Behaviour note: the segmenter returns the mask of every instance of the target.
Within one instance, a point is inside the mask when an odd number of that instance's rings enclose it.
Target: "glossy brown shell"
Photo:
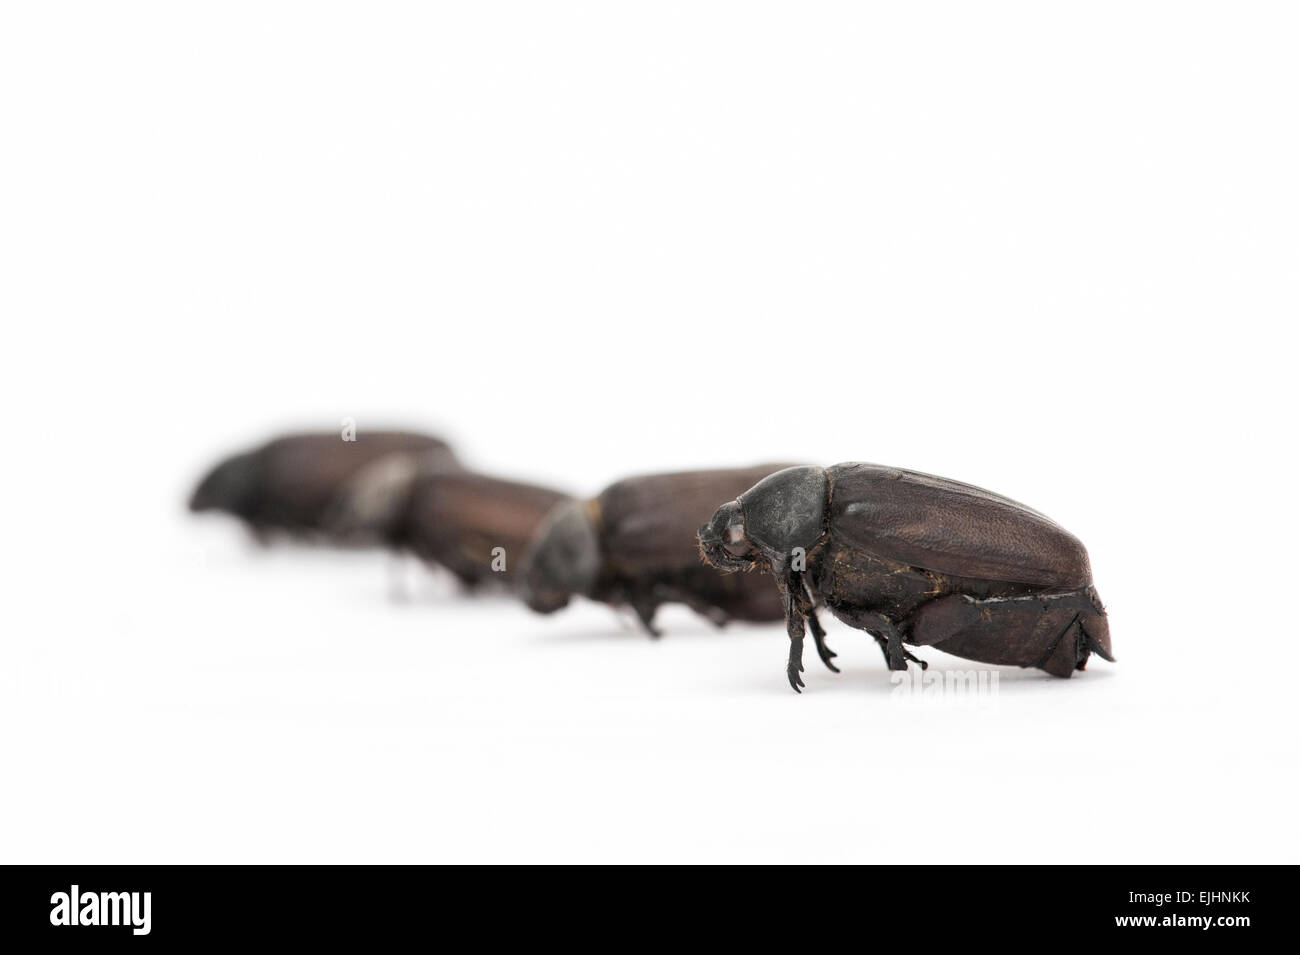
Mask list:
[[[270,442],[256,453],[260,464],[259,507],[254,521],[283,527],[317,529],[342,486],[366,466],[385,456],[398,452],[421,453],[445,452],[449,460],[453,460],[448,445],[434,437],[411,432],[358,430],[355,441],[344,441],[338,432],[289,435]]]
[[[420,557],[443,564],[467,582],[489,579],[511,580],[533,534],[549,511],[570,496],[553,489],[464,471],[422,475],[412,488],[411,500],[402,529],[407,543]],[[506,570],[502,576],[492,571],[493,548],[505,548]]]
[[[1080,541],[1046,516],[1018,502],[986,490],[946,478],[880,465],[850,462],[827,469],[830,481],[829,525],[834,536],[868,553],[918,568],[952,576],[1056,588],[1079,588],[1092,582],[1087,552]]]
[[[608,487],[597,499],[599,530],[606,559],[625,573],[634,574],[666,568],[701,566],[696,534],[700,525],[707,522],[720,502],[733,500],[766,476],[789,465],[777,463],[744,468],[707,470],[650,475],[624,479]]]

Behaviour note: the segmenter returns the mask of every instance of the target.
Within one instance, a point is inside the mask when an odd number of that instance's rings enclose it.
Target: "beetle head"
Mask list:
[[[827,483],[826,471],[821,467],[804,466],[785,469],[765,478],[734,501],[722,506],[698,533],[702,554],[707,562],[719,569],[726,571],[751,567],[761,557],[778,566],[783,565],[796,546],[809,551],[820,539],[824,530]]]
[[[554,506],[538,530],[521,565],[520,582],[520,596],[531,609],[540,613],[550,613],[567,606],[573,594],[589,594],[595,585],[601,564],[599,541],[587,502],[570,501]]]
[[[736,500],[723,505],[716,511],[709,523],[700,528],[697,533],[701,554],[704,560],[715,568],[728,572],[752,567],[758,555],[747,538],[743,509],[740,501]]]
[[[225,459],[208,472],[191,495],[188,506],[194,512],[217,510],[248,518],[254,517],[257,509],[259,494],[260,472],[260,460],[256,453],[250,452]]]

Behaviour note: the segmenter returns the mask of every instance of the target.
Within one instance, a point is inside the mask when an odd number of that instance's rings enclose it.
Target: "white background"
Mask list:
[[[1300,65],[1295,7],[1284,4],[312,4],[6,4],[0,19],[0,294],[4,331],[4,615],[0,672],[0,862],[438,861],[796,861],[1297,862],[1296,320],[1300,296]],[[412,566],[413,600],[391,602],[382,555],[251,549],[233,523],[184,514],[183,497],[211,459],[288,427],[335,428],[350,414],[365,428],[400,422],[444,432],[480,468],[590,493],[626,473],[777,460],[889,462],[985,485],[1049,513],[1087,543],[1119,657],[1068,680],[1004,669],[995,703],[899,701],[870,639],[833,624],[843,675],[824,672],[809,647],[805,694],[787,688],[781,626],[712,630],[674,607],[656,644],[591,603],[542,619],[503,599],[472,601]],[[926,650],[936,668],[968,666]]]

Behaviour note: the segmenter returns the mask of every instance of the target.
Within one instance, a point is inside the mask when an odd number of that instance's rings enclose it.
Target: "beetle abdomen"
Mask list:
[[[913,617],[907,643],[926,645],[963,658],[991,664],[1036,667],[1058,677],[1068,677],[1077,669],[1083,669],[1092,651],[1112,659],[1108,621],[1091,587],[1080,594],[1046,598],[979,601],[954,595],[929,602]]]
[[[1092,582],[1086,549],[1075,537],[1042,514],[1009,498],[950,479],[885,466],[851,463],[830,467],[831,495],[830,524],[837,536],[868,553],[934,572],[955,576],[1057,588],[1078,588]]]

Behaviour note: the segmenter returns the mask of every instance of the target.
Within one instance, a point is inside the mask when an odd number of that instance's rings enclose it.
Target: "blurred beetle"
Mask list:
[[[241,519],[260,540],[265,541],[272,531],[282,531],[295,535],[332,537],[329,520],[347,484],[378,461],[392,461],[411,454],[439,462],[442,467],[459,468],[454,455],[447,443],[433,436],[399,431],[357,431],[354,440],[345,440],[339,432],[293,434],[274,439],[259,447],[223,460],[207,473],[189,499],[189,509],[194,512],[221,511]]]
[[[1077,539],[1042,514],[1003,496],[949,479],[875,464],[847,463],[828,468],[796,466],[767,477],[719,509],[698,534],[701,553],[710,564],[725,571],[761,566],[776,577],[791,643],[786,675],[793,689],[800,691],[805,622],[812,631],[821,661],[837,672],[814,609],[823,602],[837,618],[872,635],[881,646],[890,670],[905,670],[909,660],[925,665],[903,647],[933,645],[956,656],[987,663],[1037,667],[1062,678],[1084,668],[1091,652],[1113,662],[1107,617],[1093,584],[1087,552]]]
[[[630,605],[649,634],[659,636],[653,620],[660,604],[683,603],[720,626],[728,620],[767,621],[783,619],[783,603],[768,584],[755,576],[719,576],[701,561],[693,533],[720,497],[733,496],[784,465],[776,464],[746,468],[698,471],[633,477],[613,484],[592,500],[566,502],[553,510],[538,533],[522,566],[522,595],[532,609],[547,614],[563,608],[575,594],[615,606]]]
[[[447,465],[437,456],[420,457],[404,455],[378,462],[351,484],[328,521],[334,533],[343,538],[378,539],[397,551],[410,551],[427,563],[446,567],[467,589],[489,581],[497,581],[513,589],[517,567],[537,529],[552,509],[571,497],[550,488],[483,475]]]

